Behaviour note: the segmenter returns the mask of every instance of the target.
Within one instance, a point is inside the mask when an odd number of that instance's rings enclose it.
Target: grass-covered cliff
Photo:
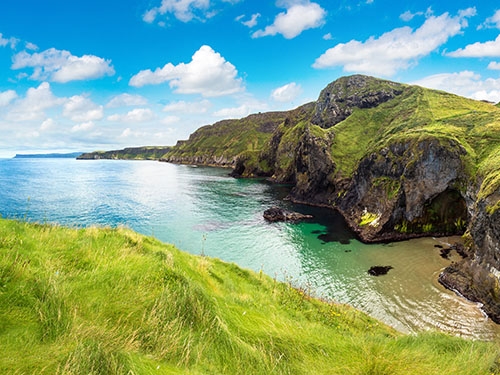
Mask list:
[[[341,212],[353,230],[365,241],[388,241],[420,236],[440,236],[465,233],[466,245],[470,256],[448,277],[442,278],[442,282],[475,300],[485,304],[485,309],[492,318],[500,323],[500,155],[500,109],[498,105],[469,99],[448,93],[359,75],[337,79],[322,90],[317,101],[274,117],[273,125],[264,132],[259,124],[269,114],[261,114],[240,120],[232,120],[199,129],[186,141],[180,142],[162,160],[202,164],[206,161],[203,155],[209,156],[210,164],[217,164],[217,157],[223,156],[224,164],[234,167],[234,174],[242,177],[265,176],[275,181],[293,183],[291,198],[298,201],[330,207]]]
[[[96,151],[82,154],[77,156],[77,160],[98,160],[102,159],[123,160],[157,160],[161,158],[166,152],[170,151],[171,148],[167,146],[146,146],[142,147],[131,147],[125,148],[121,150],[103,151]]]
[[[263,274],[254,273],[215,259],[189,255],[156,240],[122,228],[115,229],[103,228],[73,229],[0,219],[0,373],[5,374],[336,374],[500,374],[500,348],[493,343],[475,342],[433,333],[405,336],[351,308],[310,298],[307,292],[277,281]]]

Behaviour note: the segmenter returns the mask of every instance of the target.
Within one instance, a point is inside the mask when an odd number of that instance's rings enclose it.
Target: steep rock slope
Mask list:
[[[381,80],[371,77],[356,75],[341,78],[327,86],[320,94],[318,101],[289,112],[279,112],[265,137],[260,137],[257,147],[245,150],[228,147],[224,137],[211,154],[230,152],[235,175],[244,177],[265,176],[275,181],[293,184],[291,198],[297,201],[331,207],[341,212],[352,229],[365,241],[381,241],[433,235],[467,234],[470,255],[466,260],[447,269],[441,279],[444,284],[460,291],[470,298],[488,305],[485,309],[493,319],[500,322],[500,241],[498,219],[500,204],[500,109],[490,103],[479,102],[443,92]],[[200,144],[217,144],[217,132],[243,122],[253,130],[260,125],[251,116],[224,126],[214,124],[208,133],[202,128],[186,141],[165,156],[167,161],[181,151],[185,154],[207,151]],[[239,127],[238,139],[240,143],[256,135]]]

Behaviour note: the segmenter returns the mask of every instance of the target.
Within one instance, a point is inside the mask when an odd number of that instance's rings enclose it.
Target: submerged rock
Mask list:
[[[390,270],[394,268],[391,266],[373,266],[368,270],[368,274],[372,275],[373,276],[377,276],[386,275],[389,271]]]
[[[290,221],[294,222],[306,219],[309,219],[313,217],[312,215],[308,215],[286,210],[278,207],[272,207],[266,210],[265,210],[263,215],[266,220],[270,222]]]

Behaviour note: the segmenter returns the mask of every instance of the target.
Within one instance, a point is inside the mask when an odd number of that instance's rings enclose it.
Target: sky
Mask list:
[[[157,145],[174,145],[178,140],[187,139],[198,127],[229,118],[240,118],[252,113],[291,109],[316,99],[327,84],[342,76],[361,74],[443,90],[479,100],[500,101],[500,6],[496,1],[426,0],[396,2],[385,0],[106,0],[17,0],[1,2],[0,10],[0,157],[11,157],[15,154],[109,150],[132,146]]]

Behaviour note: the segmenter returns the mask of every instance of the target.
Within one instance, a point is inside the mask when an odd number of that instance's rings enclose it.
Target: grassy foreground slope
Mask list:
[[[193,256],[153,239],[123,228],[114,229],[104,228],[72,229],[0,219],[0,374],[315,374],[500,374],[500,348],[492,343],[474,342],[434,333],[405,336],[351,308],[310,298],[306,293],[262,274],[254,273],[215,259]]]

